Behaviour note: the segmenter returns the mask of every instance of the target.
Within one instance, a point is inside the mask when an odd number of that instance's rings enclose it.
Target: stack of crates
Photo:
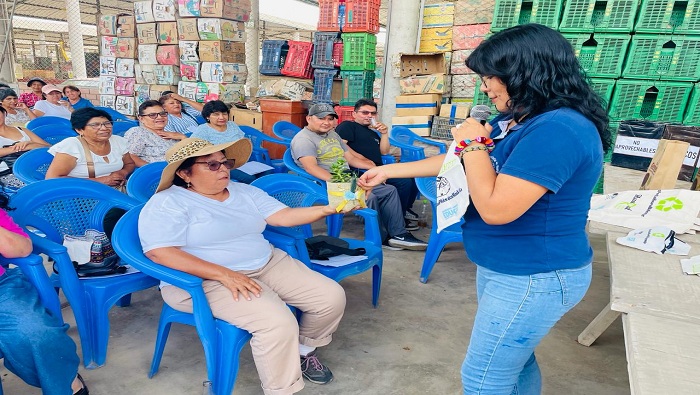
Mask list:
[[[262,44],[262,60],[259,69],[260,74],[272,76],[281,76],[282,74],[281,70],[285,63],[289,50],[289,46],[286,40],[264,40]]]
[[[376,34],[379,30],[379,14],[380,0],[320,0],[318,32],[313,36],[315,45],[313,66],[316,70],[314,72],[314,102],[332,102],[333,81],[337,77],[336,68],[340,68],[341,88],[338,111],[347,113],[347,107],[352,107],[358,99],[369,99],[373,97],[374,72],[376,68]]]
[[[311,79],[313,75],[313,71],[311,65],[313,53],[313,42],[293,41],[288,41],[289,49],[284,65],[281,70],[282,75],[305,79]]]

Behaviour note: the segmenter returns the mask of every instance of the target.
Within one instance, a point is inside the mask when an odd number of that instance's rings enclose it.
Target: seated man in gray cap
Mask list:
[[[338,117],[331,105],[327,104],[316,104],[310,107],[307,118],[308,125],[298,132],[292,140],[290,149],[295,162],[310,174],[322,180],[327,181],[331,179],[330,166],[340,158],[344,158],[349,165],[358,169],[368,169],[376,166],[375,163],[359,155],[347,146],[334,130]],[[427,243],[418,239],[406,230],[399,196],[395,187],[390,185],[382,184],[373,189],[367,200],[368,206],[378,212],[384,245],[393,249],[426,250]]]

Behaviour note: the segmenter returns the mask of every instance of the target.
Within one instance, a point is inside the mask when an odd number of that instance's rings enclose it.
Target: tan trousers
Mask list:
[[[300,366],[299,343],[316,348],[328,344],[343,315],[346,301],[344,290],[338,283],[310,269],[281,250],[274,248],[272,259],[259,270],[241,272],[256,281],[263,289],[259,298],[253,296],[251,302],[240,296],[238,302],[234,301],[231,292],[218,281],[204,280],[203,287],[214,316],[252,333],[251,345],[252,353],[265,395],[284,395],[296,393],[304,387]],[[174,286],[167,286],[162,289],[162,296],[165,302],[177,311],[192,312],[192,302],[189,293]],[[286,304],[296,307],[303,312],[299,323]]]

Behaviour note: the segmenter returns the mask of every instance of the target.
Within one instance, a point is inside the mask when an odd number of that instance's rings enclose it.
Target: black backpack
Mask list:
[[[329,236],[320,235],[309,238],[305,240],[308,252],[311,259],[318,260],[328,260],[329,258],[344,254],[352,256],[357,256],[365,254],[366,250],[363,248],[349,249],[349,243],[341,239]]]

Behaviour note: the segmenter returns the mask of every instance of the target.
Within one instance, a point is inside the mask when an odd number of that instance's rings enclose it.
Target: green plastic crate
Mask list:
[[[558,27],[563,4],[563,0],[534,0],[530,1],[514,0],[497,0],[495,4],[495,9],[493,19],[491,26],[491,31],[496,32],[516,25],[530,23],[539,23],[557,30]]]
[[[341,98],[339,102],[340,106],[354,106],[357,101],[361,99],[372,99],[373,95],[373,85],[375,77],[374,71],[341,71],[340,74],[342,81]]]
[[[565,5],[559,29],[562,32],[632,32],[635,18],[638,7],[638,0],[610,0],[606,1],[586,0],[568,0]]]
[[[596,78],[591,78],[590,83],[591,88],[605,101],[605,106],[606,110],[610,103],[615,85],[616,80],[612,79]]]
[[[700,83],[695,84],[691,97],[688,103],[687,109],[684,121],[684,124],[696,126],[700,126]]]
[[[631,36],[624,34],[607,34],[603,33],[599,34],[582,33],[580,34],[564,34],[564,36],[572,45],[582,67],[590,77],[617,78],[621,76],[625,57]]]
[[[611,135],[611,139],[612,145],[609,150],[605,153],[604,159],[604,163],[609,163],[611,162],[611,158],[613,153],[617,135],[618,130],[620,122],[618,121],[614,121],[609,123],[609,128]]]
[[[700,77],[700,36],[662,36],[646,34],[637,34],[632,39],[625,67],[622,74],[626,78],[639,78],[658,79],[678,81],[697,81]]]
[[[377,40],[376,35],[368,33],[343,33],[341,36],[343,43],[343,60],[341,66],[341,70],[350,70],[354,71],[371,70],[376,70],[376,50]]]
[[[639,14],[635,28],[635,32],[644,33],[664,33],[687,34],[698,34],[700,31],[700,0],[675,1],[673,0],[642,0]]]
[[[684,113],[693,87],[692,83],[662,81],[636,80],[618,80],[614,91],[609,110],[611,120],[643,119],[652,121],[671,122],[682,122]]]

